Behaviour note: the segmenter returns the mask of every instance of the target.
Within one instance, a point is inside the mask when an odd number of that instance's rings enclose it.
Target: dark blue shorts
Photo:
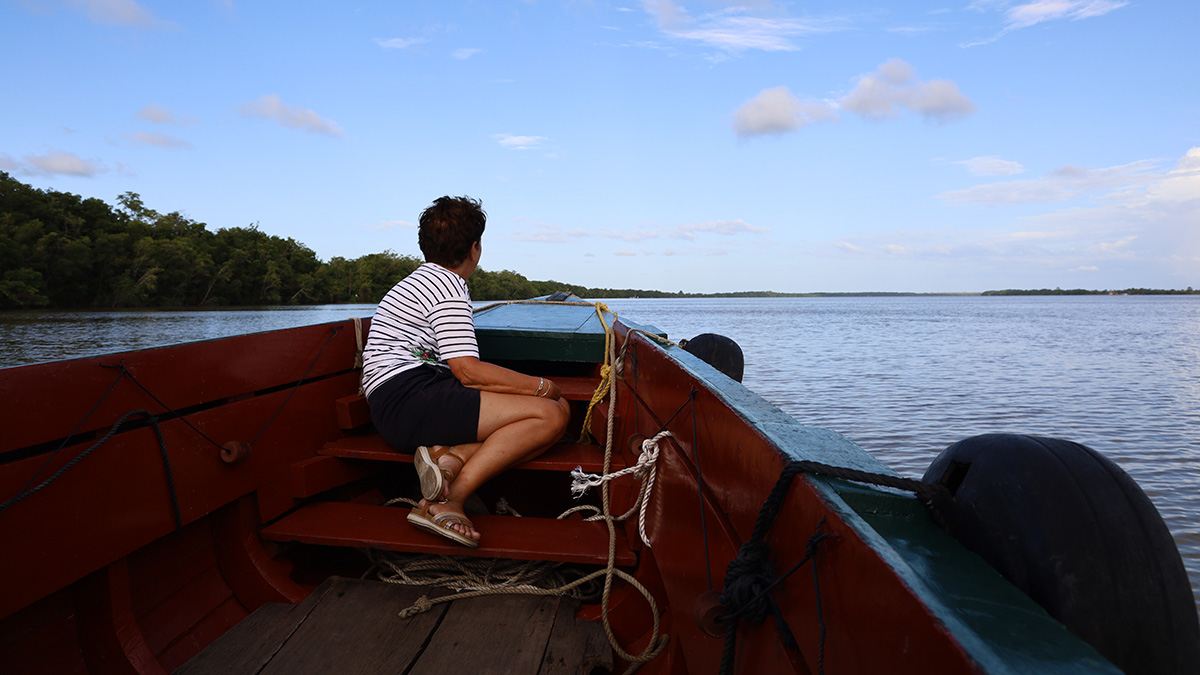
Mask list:
[[[448,368],[423,364],[388,379],[375,388],[367,398],[373,424],[389,446],[405,452],[413,452],[420,445],[458,445],[477,441],[480,406],[480,391],[463,387]]]

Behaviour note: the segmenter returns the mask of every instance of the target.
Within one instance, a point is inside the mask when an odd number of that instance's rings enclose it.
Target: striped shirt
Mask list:
[[[368,395],[387,379],[425,363],[444,367],[447,359],[470,356],[478,358],[479,354],[474,328],[472,308],[467,283],[457,274],[437,264],[425,263],[395,285],[382,299],[373,317],[363,355],[363,386]]]

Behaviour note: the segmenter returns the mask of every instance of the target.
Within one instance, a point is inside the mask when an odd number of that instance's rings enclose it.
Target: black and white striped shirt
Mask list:
[[[437,264],[425,263],[395,285],[382,299],[373,317],[363,355],[363,386],[368,395],[379,385],[395,375],[425,363],[444,366],[448,359],[467,356],[479,357],[479,353],[474,329],[472,307],[466,281],[457,274]]]

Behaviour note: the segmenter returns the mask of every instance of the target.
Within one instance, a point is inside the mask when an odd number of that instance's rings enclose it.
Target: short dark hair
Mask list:
[[[468,257],[474,243],[480,241],[486,225],[486,216],[480,201],[467,197],[455,197],[443,196],[422,212],[419,221],[418,242],[427,262],[436,263],[449,268],[457,267]]]

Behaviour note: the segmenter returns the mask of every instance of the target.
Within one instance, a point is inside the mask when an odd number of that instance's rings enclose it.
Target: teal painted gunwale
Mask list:
[[[812,483],[830,507],[884,560],[941,622],[985,673],[1018,675],[1047,672],[1085,675],[1114,674],[1122,672],[1086,643],[1074,635],[976,555],[938,528],[912,494],[811,475]],[[603,361],[604,332],[593,308],[578,305],[497,305],[475,315],[483,358],[532,358],[542,360],[578,360],[588,353],[595,362]],[[657,345],[733,410],[775,448],[785,460],[805,460],[895,476],[894,470],[837,432],[802,425],[774,405],[682,349],[668,345]],[[664,336],[659,330],[622,321],[624,325]],[[534,347],[514,344],[521,339],[531,340]]]

